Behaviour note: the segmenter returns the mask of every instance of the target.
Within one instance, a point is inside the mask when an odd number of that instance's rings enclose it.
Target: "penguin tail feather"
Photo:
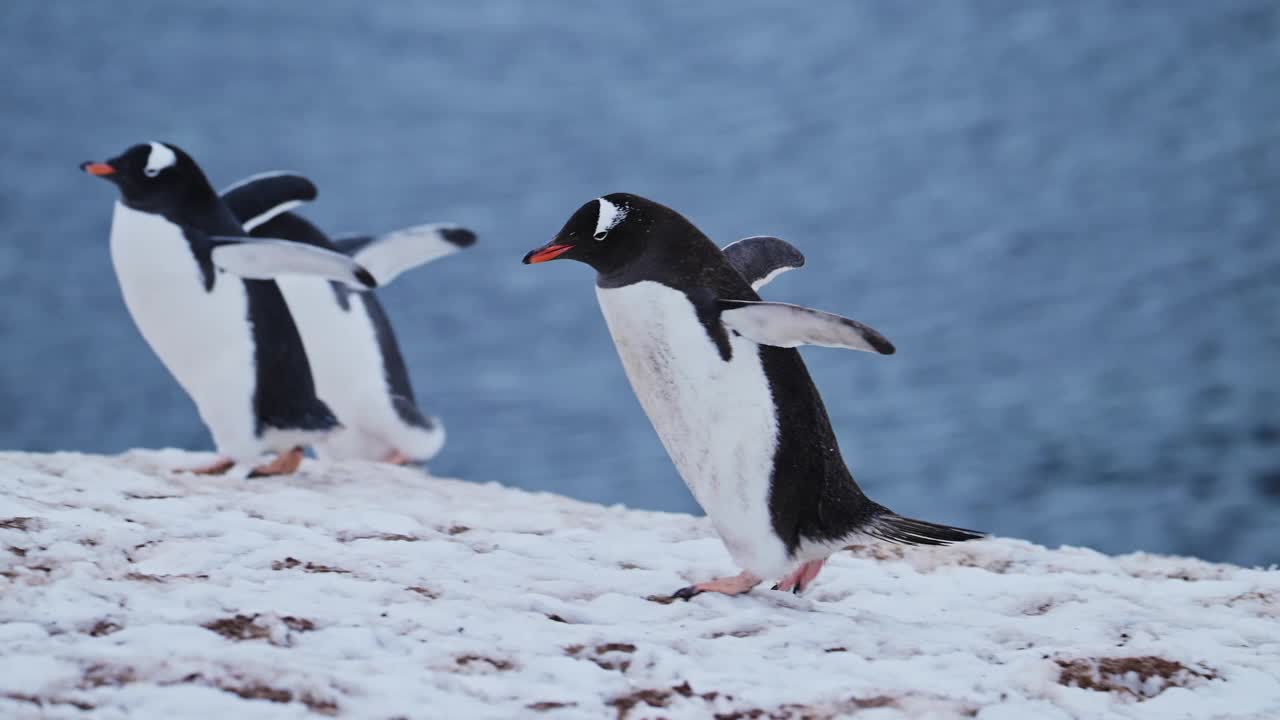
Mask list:
[[[944,525],[903,517],[887,511],[876,517],[862,529],[862,533],[874,538],[893,543],[911,545],[946,545],[986,537],[985,533],[962,528]]]

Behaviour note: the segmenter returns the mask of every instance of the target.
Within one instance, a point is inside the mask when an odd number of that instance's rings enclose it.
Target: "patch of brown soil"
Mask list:
[[[275,703],[289,703],[294,701],[294,693],[286,689],[275,688],[259,683],[252,683],[244,685],[235,685],[215,684],[214,686],[223,691],[231,693],[245,699],[258,700],[265,700]],[[296,699],[310,710],[318,714],[331,716],[337,714],[338,706],[335,701],[316,697],[309,694],[303,694]]]
[[[12,517],[4,519],[0,519],[0,529],[15,529],[21,531],[29,531],[33,526],[34,517],[21,517]]]
[[[240,641],[263,639],[269,639],[271,635],[270,627],[257,622],[259,614],[249,615],[237,615],[212,621],[203,625],[207,629],[217,633],[228,639]],[[290,630],[296,632],[308,632],[316,629],[315,623],[309,619],[290,616],[284,616],[279,619]]]
[[[1060,671],[1058,681],[1062,685],[1096,691],[1131,695],[1141,701],[1154,697],[1170,687],[1186,687],[1198,685],[1205,681],[1217,679],[1218,675],[1212,669],[1198,670],[1187,667],[1179,662],[1154,656],[1116,658],[1057,660]]]
[[[133,669],[128,667],[117,667],[101,664],[90,665],[85,671],[78,686],[83,689],[89,689],[103,687],[120,687],[134,682],[137,678]]]
[[[303,694],[299,699],[300,702],[313,712],[321,715],[332,716],[337,715],[339,707],[336,701],[322,698],[318,698],[309,694]]]
[[[160,583],[164,583],[171,579],[184,580],[203,580],[208,579],[208,574],[186,574],[158,575],[133,572],[124,575],[124,579],[137,582]]]
[[[674,694],[684,698],[691,698],[696,696],[709,703],[720,696],[718,692],[710,692],[697,694],[686,681],[669,689],[653,688],[635,690],[628,694],[616,697],[607,701],[606,705],[613,707],[616,711],[618,720],[624,720],[633,709],[642,703],[651,707],[664,708],[668,706]],[[727,699],[732,700],[732,696],[726,696]]]
[[[203,627],[231,640],[241,641],[267,638],[271,635],[269,628],[255,623],[257,615],[248,616],[239,614],[232,617],[223,618],[204,624]]]
[[[274,688],[260,683],[254,683],[241,686],[219,686],[223,691],[232,693],[244,699],[262,699],[277,703],[287,703],[292,701],[293,695],[290,690]]]
[[[1225,604],[1229,607],[1233,607],[1238,603],[1256,603],[1264,605],[1273,605],[1280,604],[1280,593],[1272,591],[1263,591],[1253,590],[1233,596],[1225,600]]]
[[[438,599],[440,594],[423,586],[411,586],[406,589],[430,599]]]
[[[466,655],[456,658],[455,662],[460,666],[467,667],[475,663],[486,663],[493,667],[495,670],[502,671],[510,670],[514,667],[513,663],[507,660],[501,659],[497,659],[476,655]]]
[[[635,652],[636,646],[630,643],[604,643],[591,648],[590,652],[584,653],[587,648],[582,645],[569,645],[564,648],[565,654],[572,657],[590,660],[600,667],[607,670],[618,670],[624,672],[630,667],[632,661],[626,656]]]
[[[625,695],[614,698],[605,703],[614,708],[617,714],[618,720],[624,720],[634,707],[642,703],[651,707],[664,708],[668,706],[671,691],[658,689],[639,689]]]
[[[575,707],[578,703],[569,702],[541,701],[526,705],[526,708],[540,712],[546,712],[552,710],[569,707]]]
[[[1027,606],[1022,612],[1023,615],[1032,616],[1039,616],[1047,614],[1057,604],[1052,600],[1047,599]]]
[[[290,690],[272,687],[256,681],[240,682],[238,677],[231,680],[211,680],[198,673],[193,673],[176,681],[160,682],[161,685],[195,684],[215,688],[250,700],[265,700],[276,703],[300,702],[313,712],[323,715],[336,715],[339,709],[336,701],[304,693],[298,696]],[[94,664],[86,669],[78,687],[84,691],[104,687],[119,687],[139,681],[133,668]],[[92,705],[73,701],[45,699],[34,696],[10,697],[38,704],[70,704],[82,710],[93,709]]]
[[[304,563],[296,558],[291,557],[287,557],[283,560],[272,562],[272,569],[277,571],[301,567],[305,572],[314,573],[327,573],[350,574],[350,571],[332,566],[323,565],[315,563],[309,561]]]
[[[101,637],[115,633],[122,629],[122,626],[114,622],[107,620],[99,620],[89,629],[88,634],[94,637]]]
[[[34,695],[23,693],[2,693],[0,697],[33,704],[40,708],[46,705],[68,705],[83,711],[92,710],[95,706],[87,702],[58,698],[45,698]]]
[[[839,717],[845,717],[860,710],[888,707],[895,705],[897,701],[887,696],[874,696],[869,698],[853,698],[830,707],[820,708],[798,704],[785,704],[771,710],[755,708],[718,713],[713,716],[717,720],[832,720]]]
[[[764,629],[758,628],[746,628],[730,631],[717,631],[704,636],[709,639],[715,639],[728,636],[729,637],[742,638],[758,636]]]
[[[312,620],[304,618],[300,618],[292,616],[284,616],[280,619],[284,625],[291,630],[297,632],[306,632],[316,630],[316,625]]]
[[[410,535],[397,533],[380,533],[372,534],[352,535],[344,533],[340,533],[337,539],[341,542],[347,543],[359,540],[403,541],[406,542],[413,542],[418,541],[422,538]]]

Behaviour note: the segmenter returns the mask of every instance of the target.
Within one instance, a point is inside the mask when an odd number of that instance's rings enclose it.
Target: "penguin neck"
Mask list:
[[[166,219],[181,225],[191,226],[212,234],[233,235],[245,234],[242,225],[230,209],[210,188],[207,194],[193,195],[180,206],[165,215]]]
[[[597,273],[598,283],[608,282],[610,278],[630,276],[634,267],[646,264],[643,254],[637,257],[614,257],[594,258],[588,263]]]
[[[133,210],[160,215],[170,222],[180,225],[193,226],[208,230],[225,231],[218,228],[224,228],[229,220],[235,227],[240,227],[234,216],[221,200],[203,173],[197,168],[194,174],[184,185],[182,190],[172,198],[163,203],[149,203],[142,199],[132,198],[127,195],[121,196],[122,203]]]

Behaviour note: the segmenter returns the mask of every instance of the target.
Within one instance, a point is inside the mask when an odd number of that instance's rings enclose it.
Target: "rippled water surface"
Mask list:
[[[135,446],[209,446],[192,407],[131,326],[106,254],[111,189],[77,173],[76,164],[154,138],[185,146],[219,185],[262,169],[295,168],[315,178],[322,195],[306,212],[331,231],[380,230],[425,221],[458,220],[481,234],[477,248],[409,275],[383,292],[425,407],[446,419],[450,441],[432,471],[648,508],[695,509],[628,388],[594,300],[589,269],[569,263],[521,267],[522,252],[546,241],[581,202],[610,191],[633,191],[677,207],[720,243],[763,232],[793,240],[810,264],[770,285],[767,296],[847,314],[881,329],[900,349],[889,358],[814,348],[805,351],[855,474],[871,495],[904,513],[1052,543],[1184,553],[1248,563],[1280,562],[1280,222],[1280,9],[1270,2],[1168,3],[1139,8],[1104,2],[810,3],[771,7],[733,2],[591,6],[561,3],[473,3],[458,11],[415,2],[287,4],[237,1],[176,11],[170,3],[5,3],[0,9],[0,283],[0,448],[116,451]]]

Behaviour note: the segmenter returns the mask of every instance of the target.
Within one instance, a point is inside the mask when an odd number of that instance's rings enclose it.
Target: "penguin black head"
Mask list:
[[[121,154],[105,162],[85,162],[79,166],[84,172],[111,181],[119,188],[124,203],[134,209],[154,213],[163,213],[212,193],[212,189],[200,168],[190,156],[178,147],[167,143],[151,142],[132,146]]]
[[[613,193],[588,202],[577,210],[551,242],[526,254],[523,261],[527,265],[561,258],[575,260],[588,264],[600,273],[607,274],[642,256],[656,243],[665,243],[683,236],[690,231],[696,233],[691,224],[676,212],[656,202],[628,193]]]

